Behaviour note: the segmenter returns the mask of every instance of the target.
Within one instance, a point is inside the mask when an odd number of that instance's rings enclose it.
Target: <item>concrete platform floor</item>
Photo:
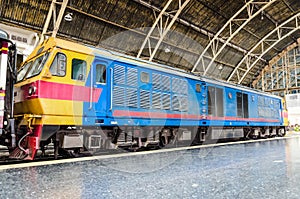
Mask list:
[[[284,139],[267,140],[242,144],[237,144],[171,152],[157,153],[153,154],[93,160],[77,162],[9,169],[0,166],[0,198],[73,198],[181,198],[248,198],[300,198],[300,137],[296,133]]]

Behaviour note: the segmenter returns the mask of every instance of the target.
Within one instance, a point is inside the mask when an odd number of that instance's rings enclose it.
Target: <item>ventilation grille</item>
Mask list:
[[[175,95],[174,97],[173,95],[172,102],[172,109],[176,111],[179,111],[180,110],[180,106],[179,97]]]
[[[138,83],[138,74],[137,69],[132,68],[128,68],[127,73],[127,84],[130,86],[137,87]]]
[[[161,93],[157,92],[153,92],[152,95],[152,107],[157,109],[161,109]]]
[[[120,86],[115,86],[113,90],[113,104],[116,106],[124,106],[125,98],[125,88],[119,87]]]
[[[180,79],[176,78],[172,78],[172,91],[175,93],[180,93]]]
[[[168,110],[172,107],[171,106],[170,94],[162,94],[162,108],[166,110]]]
[[[170,81],[170,77],[163,75],[162,76],[162,90],[166,91],[170,91],[171,89],[170,88],[171,84]]]
[[[180,99],[181,104],[180,109],[180,110],[184,112],[188,111],[188,98],[184,96],[183,95]]]
[[[263,107],[264,103],[264,98],[260,96],[258,96],[258,105],[262,105]]]
[[[188,111],[188,98],[185,96],[180,96],[174,95],[172,99],[172,109],[176,111],[180,111],[184,112]]]
[[[183,79],[173,78],[172,81],[172,91],[175,93],[183,94],[187,94],[188,86],[187,81]]]
[[[137,89],[135,89],[127,88],[127,94],[126,92],[127,100],[127,106],[132,107],[138,107],[137,93]]]
[[[149,108],[167,110],[180,111],[184,112],[188,111],[188,99],[187,95],[188,91],[188,82],[184,79],[174,77],[174,78],[164,75],[156,73],[152,73],[152,89],[148,90],[144,90],[138,87],[139,74],[137,69],[123,66],[115,64],[114,69],[114,73],[113,104],[115,106],[125,106],[133,108],[151,109]]]
[[[181,80],[181,84],[180,82],[181,86],[181,94],[185,94],[186,95],[188,91],[188,84],[186,80]]]
[[[124,66],[116,65],[114,67],[114,83],[117,84],[125,84],[125,68]]]
[[[140,91],[140,107],[145,109],[149,109],[150,107],[150,93],[149,91],[141,90]]]
[[[152,78],[153,85],[153,89],[156,90],[160,90],[161,88],[161,75],[156,73],[153,73],[152,77],[153,79]]]

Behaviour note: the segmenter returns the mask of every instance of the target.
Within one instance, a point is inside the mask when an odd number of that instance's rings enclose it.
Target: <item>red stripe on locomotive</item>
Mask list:
[[[200,115],[184,114],[175,114],[156,112],[142,112],[123,110],[116,110],[113,112],[113,116],[118,117],[132,117],[147,118],[151,118],[170,119],[205,119],[204,117]],[[211,120],[225,120],[242,121],[261,122],[279,122],[279,120],[270,119],[258,118],[247,118],[227,117],[220,117],[206,116],[206,119]]]
[[[91,100],[90,97],[91,91],[90,87],[73,85],[67,84],[58,83],[42,81],[38,81],[33,83],[25,86],[28,88],[22,88],[25,90],[24,95],[24,99],[43,98],[50,99],[63,100],[80,101],[87,102]],[[102,92],[102,88],[93,88],[92,93],[92,102],[98,102]],[[37,90],[35,95],[29,96],[28,91],[28,90],[30,86],[36,86]]]

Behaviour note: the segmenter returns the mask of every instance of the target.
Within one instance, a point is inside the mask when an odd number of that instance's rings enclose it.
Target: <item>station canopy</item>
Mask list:
[[[292,43],[299,42],[300,34],[299,28],[300,20],[300,0],[294,0],[178,0],[52,0],[0,0],[0,18],[2,23],[32,30],[44,35],[50,35],[54,33],[58,37],[120,52],[139,58],[164,64],[193,73],[249,86],[259,75],[263,68],[267,66],[270,60],[281,52]],[[49,25],[45,22],[50,18]]]

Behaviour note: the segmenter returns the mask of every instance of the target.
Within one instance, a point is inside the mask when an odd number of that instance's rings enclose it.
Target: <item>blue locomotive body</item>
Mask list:
[[[103,89],[98,102],[93,103],[92,108],[89,102],[85,103],[84,107],[85,117],[83,119],[83,125],[91,125],[98,124],[102,126],[194,126],[225,126],[223,127],[248,126],[283,126],[281,98],[243,87],[225,83],[223,82],[191,75],[181,72],[162,68],[160,71],[157,67],[151,68],[142,64],[140,65],[111,60],[99,57],[100,63],[105,66],[106,78],[107,82],[103,83],[95,84],[94,87]],[[90,79],[92,75],[90,73],[86,86],[90,87],[90,84],[96,81]]]
[[[102,128],[121,128],[123,133],[127,135],[127,129],[131,129],[130,138],[136,132],[140,135],[142,131],[146,132],[150,129],[157,128],[160,133],[163,129],[167,129],[172,132],[176,129],[187,129],[190,134],[188,137],[199,137],[200,140],[225,138],[260,137],[280,135],[284,134],[282,113],[283,109],[282,105],[281,98],[257,91],[248,88],[189,74],[182,71],[172,69],[168,67],[138,60],[122,59],[112,59],[108,57],[96,56],[92,69],[86,82],[87,87],[101,88],[102,91],[98,101],[94,103],[88,102],[84,102],[84,111],[83,126],[98,126]],[[102,75],[105,82],[101,83],[97,83],[99,64],[102,68]],[[148,133],[144,133],[144,137],[147,137]]]

